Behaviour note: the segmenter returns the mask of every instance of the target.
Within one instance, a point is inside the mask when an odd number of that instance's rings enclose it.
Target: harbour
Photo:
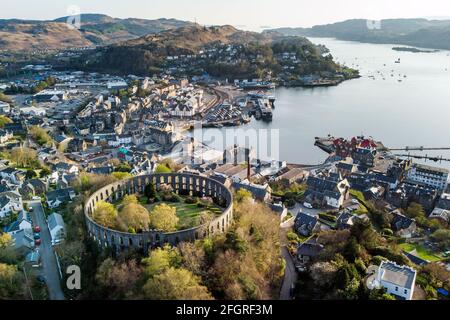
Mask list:
[[[306,88],[289,88],[279,87],[271,93],[276,99],[276,108],[272,110],[272,122],[254,121],[241,125],[242,130],[257,129],[279,130],[280,158],[291,163],[314,164],[323,162],[327,156],[321,149],[312,147],[316,137],[325,137],[330,133],[338,137],[351,137],[356,133],[368,136],[373,136],[382,141],[387,147],[398,148],[406,146],[448,146],[450,134],[448,101],[450,101],[450,93],[446,85],[450,80],[450,55],[445,51],[424,54],[392,51],[392,45],[367,44],[324,38],[310,38],[313,43],[326,45],[338,61],[351,67],[354,62],[359,65],[361,78],[343,82],[339,86]],[[413,154],[420,156],[450,158],[450,150],[415,150]],[[390,77],[391,72],[395,75],[401,74],[402,83],[397,81],[399,77]],[[450,163],[443,161],[439,165],[450,169]],[[400,64],[394,63],[398,58],[402,59]],[[425,159],[417,159],[418,162],[426,162]]]

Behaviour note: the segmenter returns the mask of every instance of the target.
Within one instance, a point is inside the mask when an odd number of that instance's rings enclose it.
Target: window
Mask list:
[[[407,289],[405,289],[404,292],[404,294],[407,294]]]
[[[398,291],[399,288],[397,287],[395,287],[395,291]]]

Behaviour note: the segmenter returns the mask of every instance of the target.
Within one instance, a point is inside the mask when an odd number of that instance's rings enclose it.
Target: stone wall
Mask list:
[[[153,248],[164,245],[166,243],[173,245],[186,241],[193,241],[218,232],[225,232],[232,222],[233,216],[233,199],[232,194],[229,189],[219,182],[209,178],[190,174],[169,173],[167,174],[155,174],[139,176],[134,177],[127,180],[119,181],[104,187],[92,194],[85,204],[84,209],[86,223],[89,235],[92,239],[98,242],[99,246],[105,248],[109,247],[115,251],[120,251],[128,249],[132,249],[143,250],[144,253]],[[187,192],[192,195],[211,197],[219,203],[222,202],[225,204],[223,212],[220,216],[215,217],[209,224],[199,226],[189,229],[166,233],[158,231],[152,231],[136,234],[127,233],[109,229],[100,225],[93,220],[91,216],[99,201],[113,202],[122,199],[125,195],[139,193],[143,194],[145,186],[150,182],[154,183],[157,190],[161,184],[170,185],[177,194],[183,193]]]

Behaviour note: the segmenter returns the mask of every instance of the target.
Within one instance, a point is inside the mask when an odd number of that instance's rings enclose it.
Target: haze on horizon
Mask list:
[[[135,0],[121,1],[111,0],[107,2],[98,0],[60,0],[56,1],[44,0],[16,0],[7,2],[3,0],[0,19],[9,19],[13,18],[24,19],[47,20],[53,19],[70,14],[68,10],[71,6],[76,6],[84,13],[100,13],[119,18],[143,18],[147,19],[170,18],[192,21],[207,25],[217,25],[230,24],[242,29],[258,31],[264,28],[287,27],[309,27],[314,25],[331,23],[356,18],[360,18],[377,20],[391,18],[428,18],[437,19],[450,17],[450,2],[446,0],[411,0],[407,2],[387,0],[368,1],[354,0],[244,0],[193,0],[189,1],[181,0]]]

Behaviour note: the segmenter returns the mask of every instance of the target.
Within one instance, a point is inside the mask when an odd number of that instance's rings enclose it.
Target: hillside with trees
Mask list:
[[[58,249],[63,267],[76,263],[82,270],[82,290],[67,292],[73,299],[194,299],[277,299],[284,273],[284,262],[281,256],[279,226],[278,217],[263,203],[255,202],[247,191],[238,191],[234,205],[234,225],[225,233],[219,234],[191,243],[181,243],[175,247],[166,246],[152,250],[147,253],[127,252],[117,255],[109,250],[100,251],[96,243],[86,236],[82,204],[88,195],[98,188],[113,181],[111,177],[84,174],[74,186],[82,195],[66,207],[64,214],[67,229],[67,240]],[[104,209],[106,216],[113,216],[113,221],[119,214],[113,206]],[[131,196],[126,198],[121,211],[128,206],[136,204],[136,200]]]
[[[220,78],[257,78],[276,77],[289,69],[289,73],[296,77],[313,73],[328,73],[333,74],[340,73],[346,78],[345,70],[333,61],[333,57],[321,47],[315,45],[305,38],[299,37],[286,37],[276,33],[259,33],[243,31],[227,25],[223,26],[205,27],[194,25],[173,30],[165,31],[155,35],[148,35],[140,38],[101,48],[94,53],[90,52],[83,56],[77,61],[71,61],[77,68],[114,73],[132,73],[138,75],[145,75],[158,73],[169,70],[173,74],[191,76],[207,74]],[[294,62],[282,59],[284,53],[295,54]]]

